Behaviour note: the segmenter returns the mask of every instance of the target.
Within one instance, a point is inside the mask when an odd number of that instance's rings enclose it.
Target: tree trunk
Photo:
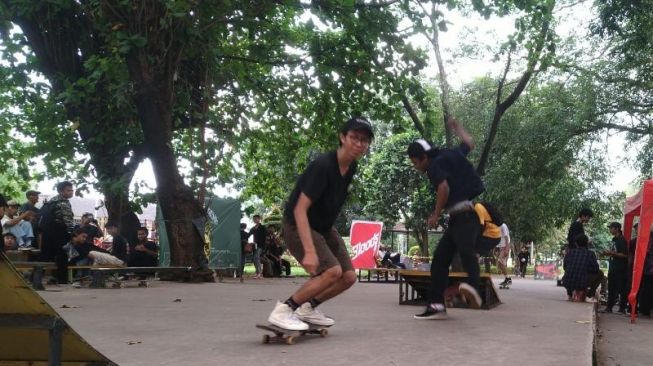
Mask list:
[[[152,78],[146,65],[140,62],[137,54],[128,58],[128,63],[132,79],[138,80],[139,89],[136,94],[135,99],[144,138],[144,152],[151,160],[157,184],[158,203],[164,218],[170,246],[171,266],[192,266],[192,276],[194,280],[213,281],[213,273],[208,268],[208,263],[204,249],[204,239],[194,227],[193,220],[205,217],[204,211],[200,204],[195,198],[191,189],[185,184],[179,173],[174,152],[171,145],[172,135],[172,107],[171,98],[165,86],[165,79]],[[154,79],[161,84],[155,85]]]
[[[120,234],[130,243],[137,243],[137,229],[142,226],[139,219],[130,206],[127,196],[123,194],[116,194],[115,192],[108,190],[104,190],[105,202],[105,206],[110,220],[119,224]]]

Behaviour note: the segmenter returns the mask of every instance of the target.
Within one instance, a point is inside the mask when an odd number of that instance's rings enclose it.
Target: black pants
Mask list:
[[[271,263],[272,265],[272,269],[274,277],[280,277],[283,271],[284,272],[286,276],[290,276],[291,270],[290,262],[284,259],[277,260],[274,258],[270,258]]]
[[[63,249],[63,246],[70,240],[70,236],[67,232],[63,232],[56,235],[48,235],[44,234],[42,240],[41,257],[41,261],[48,262],[55,262],[57,267],[55,274],[58,283],[63,284],[67,283],[68,279],[67,276],[68,258],[66,253]]]
[[[606,308],[611,310],[616,302],[618,296],[619,298],[619,311],[625,311],[627,304],[627,276],[625,271],[610,270],[608,274],[608,296]]]
[[[476,241],[481,228],[478,217],[475,211],[471,210],[464,212],[458,213],[451,216],[449,226],[445,231],[434,252],[431,267],[431,285],[429,289],[429,299],[430,303],[444,303],[444,293],[448,285],[449,268],[456,251],[460,254],[463,267],[468,275],[468,283],[472,286],[478,289],[480,281],[480,271],[476,253]]]
[[[651,308],[653,304],[653,275],[643,275],[642,280],[639,291],[639,311],[642,315],[649,316],[651,315]]]
[[[524,278],[526,274],[528,265],[528,262],[520,262],[519,266],[520,270],[520,274],[522,278]]]

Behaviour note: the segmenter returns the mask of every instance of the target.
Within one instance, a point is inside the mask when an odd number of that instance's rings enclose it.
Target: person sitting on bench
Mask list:
[[[130,267],[158,267],[158,247],[155,242],[148,240],[149,230],[145,227],[140,227],[137,232],[138,243],[131,248],[128,265]],[[138,277],[141,280],[145,280],[148,274],[153,276],[154,272],[144,274]]]
[[[71,234],[71,239],[63,248],[68,257],[68,266],[88,266],[94,264],[95,257],[94,253],[104,253],[100,254],[103,258],[107,256],[112,257],[109,252],[88,242],[87,241],[88,235],[83,228],[75,228]],[[89,269],[75,270],[75,277],[76,281],[72,282],[74,287],[80,287],[79,279],[90,275]],[[115,264],[121,264],[123,263],[114,256]],[[101,260],[103,264],[105,261]]]
[[[286,249],[282,246],[281,241],[277,234],[274,226],[268,225],[265,244],[265,251],[264,255],[271,263],[273,277],[281,277],[281,273],[285,271],[285,276],[290,276],[291,270],[290,262],[282,257]]]
[[[390,252],[385,246],[380,246],[379,250],[377,255],[380,261],[380,267],[383,268],[393,268],[391,269],[398,268],[404,269],[406,268],[405,264],[401,262],[401,253],[395,252]]]
[[[18,247],[16,237],[13,233],[9,232],[3,234],[3,242],[4,240],[3,251],[5,252],[9,250],[16,250]]]

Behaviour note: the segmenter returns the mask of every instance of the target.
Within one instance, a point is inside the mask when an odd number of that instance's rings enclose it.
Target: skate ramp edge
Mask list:
[[[116,365],[90,345],[64,321],[61,317],[24,279],[15,269],[4,253],[0,253],[0,366],[37,365]]]

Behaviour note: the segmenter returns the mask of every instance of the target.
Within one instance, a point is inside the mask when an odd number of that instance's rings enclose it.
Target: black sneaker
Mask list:
[[[512,284],[512,279],[511,278],[507,278],[507,284],[511,284],[510,285]]]
[[[445,308],[441,310],[436,309],[429,305],[428,305],[423,313],[414,315],[414,319],[429,320],[440,320],[447,319],[447,315],[446,308]]]

